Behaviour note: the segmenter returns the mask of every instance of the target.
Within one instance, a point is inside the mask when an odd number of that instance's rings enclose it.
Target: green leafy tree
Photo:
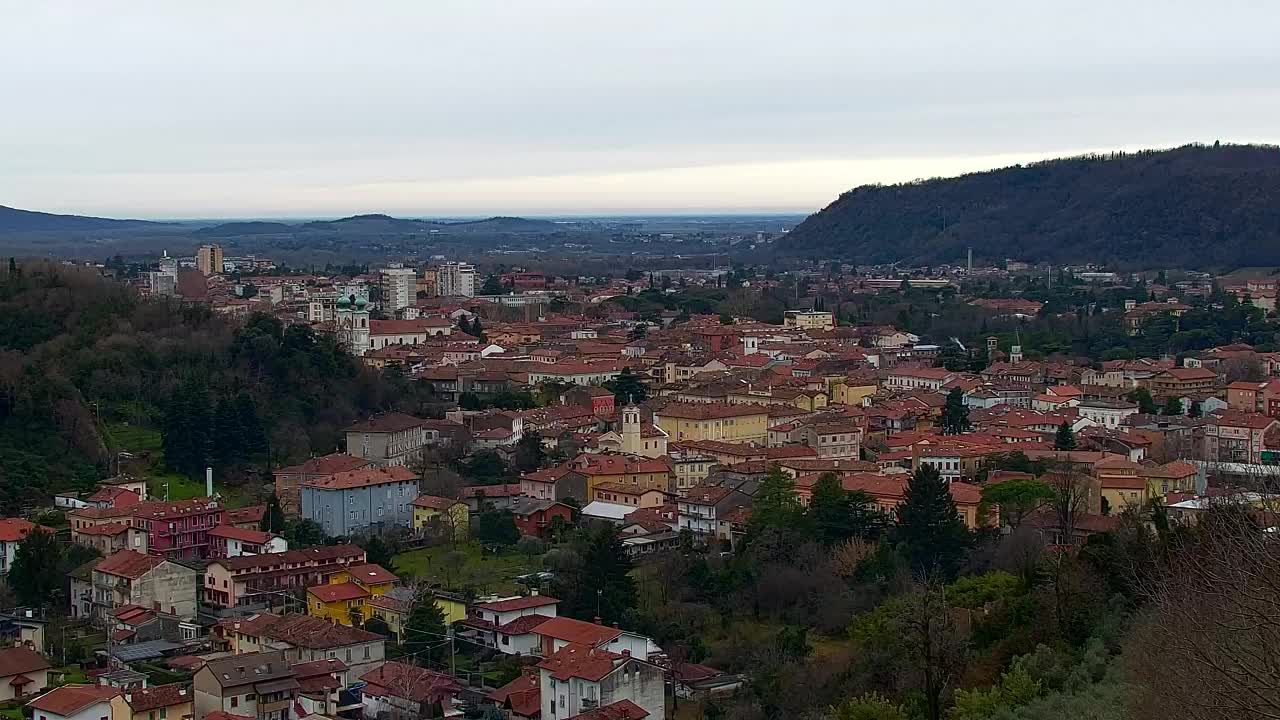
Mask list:
[[[1016,530],[1028,515],[1046,506],[1055,496],[1054,490],[1047,484],[1039,480],[1031,479],[1016,479],[987,485],[982,488],[982,505],[987,506],[998,506],[1002,523]]]
[[[909,716],[904,708],[876,692],[869,692],[845,701],[838,705],[833,707],[827,715],[832,720],[908,720]]]
[[[265,532],[280,533],[284,532],[286,528],[286,518],[279,503],[278,497],[273,492],[268,499],[262,521],[261,520],[260,529]]]
[[[969,408],[964,404],[964,392],[958,387],[952,389],[948,394],[942,411],[941,424],[944,434],[952,435],[966,432],[972,427],[969,418]]]
[[[614,393],[615,401],[620,404],[639,403],[647,399],[648,395],[648,388],[642,381],[628,366],[622,370],[616,378],[604,384],[605,387]]]
[[[1076,449],[1077,445],[1075,434],[1070,424],[1064,420],[1058,427],[1055,435],[1054,448],[1056,450],[1067,451]]]
[[[299,549],[326,544],[327,538],[321,525],[312,519],[297,519],[287,523],[285,530],[283,534],[288,542],[291,549]]]
[[[1150,392],[1147,388],[1141,387],[1128,394],[1127,399],[1138,404],[1140,413],[1153,415],[1158,413],[1158,408]]]
[[[1183,405],[1181,400],[1174,396],[1168,397],[1161,413],[1167,416],[1177,416],[1183,414]]]
[[[905,551],[913,571],[931,576],[938,575],[945,579],[954,578],[969,542],[969,533],[959,515],[948,485],[933,466],[922,465],[913,475],[906,488],[903,501],[898,509],[898,522],[894,535]]]
[[[520,533],[514,522],[514,517],[510,512],[497,510],[490,507],[480,513],[477,522],[477,537],[482,544],[492,546],[513,546],[520,540]]]
[[[508,291],[501,283],[499,276],[495,274],[491,274],[486,277],[481,289],[481,294],[486,295],[499,295],[504,294]]]
[[[753,498],[752,510],[748,524],[749,535],[755,535],[766,529],[781,529],[800,530],[805,513],[796,493],[794,480],[775,464],[760,482]]]
[[[52,534],[37,528],[19,542],[7,580],[21,604],[29,606],[40,606],[54,602],[54,594],[62,589],[63,576],[60,571],[62,548]]]
[[[589,532],[582,533],[575,545],[580,561],[567,572],[558,572],[552,582],[552,594],[561,599],[565,614],[581,619],[592,619],[598,615],[604,623],[621,622],[635,608],[637,599],[635,583],[631,576],[632,564],[623,547],[615,525],[604,524]]]

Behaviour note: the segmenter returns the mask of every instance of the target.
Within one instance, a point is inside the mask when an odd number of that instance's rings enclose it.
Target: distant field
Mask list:
[[[531,557],[517,553],[495,555],[489,551],[482,554],[480,545],[475,542],[458,545],[457,550],[465,556],[465,560],[458,569],[450,568],[444,557],[454,550],[447,546],[421,549],[399,554],[394,559],[397,572],[403,577],[412,576],[440,584],[449,589],[463,589],[470,588],[481,594],[498,593],[512,593],[522,587],[511,578],[518,575],[541,570],[540,557]]]

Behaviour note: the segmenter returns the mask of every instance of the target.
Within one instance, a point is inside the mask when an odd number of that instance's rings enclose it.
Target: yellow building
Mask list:
[[[1113,456],[1097,462],[1094,466],[1100,488],[1102,509],[1108,514],[1119,514],[1127,508],[1140,508],[1146,505],[1152,497],[1150,482],[1143,474],[1144,467],[1121,456]]]
[[[588,498],[594,498],[599,485],[612,484],[640,491],[657,490],[666,493],[671,492],[672,473],[670,463],[664,458],[649,458],[619,454],[602,454],[582,453],[572,463],[572,469],[586,478],[586,493]]]
[[[842,377],[834,380],[831,385],[832,401],[839,404],[861,406],[865,398],[872,396],[878,391],[878,382],[873,378]]]
[[[307,602],[308,614],[340,624],[351,626],[361,624],[371,616],[372,609],[368,604],[369,598],[383,595],[392,588],[399,578],[375,563],[345,567],[331,576],[329,584],[310,587],[307,591]]]
[[[194,717],[192,690],[183,682],[142,688],[134,688],[111,699],[111,719],[116,720],[186,720]]]
[[[784,327],[805,330],[832,330],[835,326],[835,320],[834,313],[827,311],[790,310],[784,312]]]
[[[752,442],[765,445],[768,438],[768,409],[763,406],[744,404],[695,403],[672,403],[654,413],[654,423],[663,429],[674,443],[699,440],[715,440],[741,443]]]
[[[469,529],[469,510],[466,504],[456,499],[427,495],[421,495],[413,502],[414,510],[413,529],[419,533],[434,530],[446,534],[451,527],[456,539],[464,539],[468,537]]]
[[[386,623],[389,631],[399,638],[403,636],[403,630],[412,610],[413,603],[406,589],[402,588],[392,593],[370,597],[365,606],[369,608],[369,615]],[[434,604],[442,611],[447,626],[467,618],[467,607],[464,599],[460,597],[438,592],[433,595]]]

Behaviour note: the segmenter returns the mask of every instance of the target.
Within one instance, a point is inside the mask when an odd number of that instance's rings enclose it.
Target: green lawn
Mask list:
[[[446,545],[407,552],[395,556],[394,561],[398,573],[403,576],[412,576],[438,583],[447,588],[459,590],[472,589],[480,594],[499,593],[515,593],[521,586],[512,579],[518,575],[541,570],[541,558],[528,556],[514,552],[496,555],[491,552],[482,553],[480,545],[476,541],[458,545],[457,550],[465,559],[459,567],[451,567],[445,557],[455,550]]]
[[[157,499],[165,499],[174,500],[184,500],[206,496],[204,479],[193,479],[167,470],[164,465],[161,434],[158,429],[121,423],[110,423],[105,426],[108,442],[113,451],[126,451],[136,455],[146,453],[149,457],[149,462],[140,460],[124,461],[125,470],[146,479],[150,497]],[[233,508],[251,504],[238,488],[221,487],[215,480],[215,491],[222,493],[226,506]]]

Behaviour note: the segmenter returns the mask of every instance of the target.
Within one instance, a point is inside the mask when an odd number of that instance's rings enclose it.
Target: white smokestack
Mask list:
[[[211,467],[206,467],[206,497],[213,497],[213,476]]]

